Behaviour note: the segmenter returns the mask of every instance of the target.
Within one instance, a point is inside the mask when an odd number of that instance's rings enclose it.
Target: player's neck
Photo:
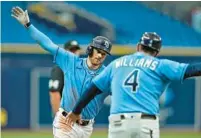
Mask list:
[[[101,65],[96,65],[92,64],[89,58],[87,58],[87,65],[89,69],[94,70],[99,69]]]
[[[155,56],[151,54],[151,53],[143,51],[142,49],[141,51],[138,52],[140,52],[144,54],[144,55],[153,56]]]

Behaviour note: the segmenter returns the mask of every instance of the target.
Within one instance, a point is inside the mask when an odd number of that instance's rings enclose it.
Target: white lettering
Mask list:
[[[133,59],[131,59],[129,63],[129,66],[134,66]]]
[[[143,67],[144,61],[143,57],[139,62],[138,65],[138,67]]]
[[[151,70],[155,70],[158,64],[158,62],[157,61],[153,61],[150,68]]]
[[[152,62],[152,60],[150,59],[146,59],[144,64],[144,68],[145,67],[149,68]]]
[[[134,66],[138,66],[137,65],[139,61],[139,59],[137,59]]]
[[[49,88],[51,88],[58,89],[59,85],[59,80],[50,80],[49,83]]]
[[[123,62],[123,66],[128,66],[126,62],[128,60],[125,58]]]
[[[117,60],[119,61],[116,61],[116,68],[118,68],[121,64],[121,60]]]

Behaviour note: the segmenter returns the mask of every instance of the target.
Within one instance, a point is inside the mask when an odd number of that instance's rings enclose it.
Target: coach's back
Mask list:
[[[173,61],[167,60],[161,60],[152,56],[150,56],[142,52],[138,52],[132,55],[124,56],[114,61],[110,64],[108,70],[104,72],[110,74],[110,79],[105,78],[101,86],[97,86],[100,87],[107,87],[107,83],[111,82],[112,96],[111,114],[123,113],[130,112],[138,112],[157,115],[159,112],[159,104],[158,102],[159,98],[170,82],[174,80],[182,80],[184,73],[187,64],[181,64]],[[104,88],[102,89],[108,89]]]

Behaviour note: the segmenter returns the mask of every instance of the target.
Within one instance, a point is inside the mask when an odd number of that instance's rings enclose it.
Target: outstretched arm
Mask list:
[[[55,55],[58,51],[59,46],[58,46],[51,41],[46,35],[41,32],[36,28],[32,25],[31,25],[27,27],[28,31],[33,39],[36,40],[37,43],[44,49],[49,52],[53,55]]]
[[[195,64],[190,64],[187,68],[184,75],[184,79],[186,79],[192,77],[201,76],[201,63],[197,63]]]
[[[19,7],[14,7],[13,9],[12,7],[12,12],[11,16],[13,17],[17,20],[24,26],[28,29],[28,31],[33,39],[36,40],[36,41],[41,47],[49,52],[54,55],[56,54],[59,47],[52,42],[49,38],[37,29],[32,25],[31,25],[29,17],[27,10],[25,11],[24,11]]]
[[[41,47],[49,52],[53,55],[54,55],[54,59],[59,66],[62,70],[65,73],[68,69],[69,68],[73,66],[74,62],[74,60],[76,57],[75,55],[67,51],[62,48],[61,48],[52,42],[48,37],[33,26],[30,21],[29,18],[27,10],[25,11],[24,11],[19,7],[14,7],[13,9],[12,7],[12,12],[11,16],[15,18],[20,23],[27,28],[27,29],[31,36]]]

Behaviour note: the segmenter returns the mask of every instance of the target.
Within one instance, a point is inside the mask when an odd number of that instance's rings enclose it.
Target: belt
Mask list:
[[[92,121],[90,120],[81,120],[81,125],[77,120],[76,123],[82,126],[86,126]],[[62,111],[62,115],[65,117],[69,114],[65,111]]]
[[[143,112],[141,115],[141,119],[147,119],[156,120],[157,119],[156,115],[144,114]],[[127,116],[126,118],[126,116],[122,114],[121,116],[120,114],[120,117],[122,120],[128,118]],[[130,118],[134,118],[135,117],[131,115]]]

